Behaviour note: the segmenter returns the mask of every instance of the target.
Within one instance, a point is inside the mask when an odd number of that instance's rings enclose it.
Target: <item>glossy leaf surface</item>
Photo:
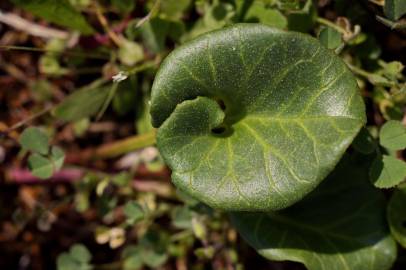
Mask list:
[[[292,204],[314,189],[334,167],[365,121],[365,108],[354,77],[340,59],[314,39],[302,34],[282,31],[258,24],[238,24],[231,27],[205,34],[172,52],[160,67],[152,88],[151,111],[153,126],[158,127],[157,142],[161,153],[173,172],[172,178],[176,186],[188,194],[215,208],[231,210],[262,210],[281,209]]]
[[[381,270],[390,269],[396,257],[396,245],[388,231],[385,219],[385,200],[381,192],[373,188],[367,179],[366,172],[342,162],[334,172],[312,193],[303,200],[291,207],[279,212],[255,213],[240,213],[236,212],[231,215],[232,222],[244,239],[262,255],[272,260],[289,260],[303,263],[310,270]]]

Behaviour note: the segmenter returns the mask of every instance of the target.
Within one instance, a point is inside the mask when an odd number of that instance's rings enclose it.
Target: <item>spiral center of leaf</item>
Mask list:
[[[222,110],[223,111],[227,110],[226,109],[226,106],[224,100],[220,99],[217,99],[217,102]]]
[[[222,134],[226,131],[226,127],[222,126],[214,128],[210,131],[212,131],[212,133],[217,134]]]
[[[224,122],[219,125],[211,129],[211,131],[214,136],[221,137],[226,137],[230,136],[233,132],[233,130],[231,126],[227,121],[226,123],[227,116],[226,111],[227,113],[227,108],[226,104],[224,100],[220,98],[215,98],[216,101],[220,109],[226,114],[224,120],[222,121]]]

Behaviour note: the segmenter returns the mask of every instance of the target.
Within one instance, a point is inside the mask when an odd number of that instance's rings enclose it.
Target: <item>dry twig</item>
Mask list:
[[[4,13],[0,10],[0,22],[1,22],[19,30],[34,36],[41,37],[48,39],[55,38],[66,39],[70,36],[68,32],[43,26],[29,21],[20,17],[17,15],[10,13]]]

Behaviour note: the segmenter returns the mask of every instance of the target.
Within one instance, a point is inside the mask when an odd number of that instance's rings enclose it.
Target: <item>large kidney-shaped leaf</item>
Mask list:
[[[272,260],[289,260],[303,263],[310,270],[381,270],[390,269],[396,257],[396,243],[389,234],[385,220],[385,200],[381,192],[373,188],[367,179],[365,170],[360,170],[344,161],[338,167],[315,191],[298,203],[291,207],[278,212],[254,213],[231,213],[231,220],[244,239],[262,255]]]
[[[281,209],[292,204],[314,189],[334,167],[365,121],[365,109],[355,79],[344,63],[315,39],[303,34],[282,31],[258,24],[239,24],[206,34],[173,51],[163,62],[155,79],[152,90],[151,111],[153,125],[158,128],[157,143],[161,153],[173,172],[172,179],[178,188],[213,207],[231,210],[264,210]]]

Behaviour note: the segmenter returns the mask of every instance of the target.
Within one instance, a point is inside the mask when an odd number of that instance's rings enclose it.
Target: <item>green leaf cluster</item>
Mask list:
[[[406,93],[402,50],[392,62],[382,60],[402,46],[397,40],[402,31],[394,31],[382,38],[385,29],[376,31],[370,27],[381,22],[393,28],[403,28],[404,0],[385,0],[384,12],[386,18],[372,16],[362,1],[262,0],[106,0],[102,1],[80,0],[11,0],[19,7],[41,19],[76,32],[89,37],[50,40],[36,49],[47,51],[38,58],[41,79],[29,84],[39,105],[50,104],[67,94],[51,113],[54,118],[43,117],[37,121],[63,120],[76,137],[86,140],[86,130],[95,131],[92,118],[133,122],[137,134],[147,133],[158,127],[158,146],[165,162],[172,170],[172,180],[178,188],[177,196],[165,182],[151,183],[151,191],[136,191],[139,182],[133,180],[139,164],[144,164],[150,173],[163,168],[161,156],[144,157],[143,151],[129,154],[113,165],[131,171],[113,175],[103,172],[89,172],[79,181],[75,182],[74,207],[82,214],[94,208],[100,222],[95,231],[95,241],[101,245],[109,245],[113,252],[124,250],[120,264],[126,269],[158,268],[175,258],[177,262],[189,261],[191,253],[197,268],[204,268],[206,263],[223,259],[239,269],[238,250],[245,250],[225,219],[228,215],[242,237],[263,256],[272,260],[300,262],[310,269],[350,269],[371,270],[390,269],[396,256],[395,240],[405,248],[405,191],[406,165],[404,161],[405,129],[403,122]],[[20,143],[25,152],[29,150],[28,165],[34,175],[46,179],[62,166],[65,156],[60,148],[49,145],[49,138],[41,129],[33,128],[22,132]],[[91,269],[91,256],[84,246],[76,245],[57,259],[59,269]],[[118,153],[129,152],[140,146],[130,139]],[[108,23],[100,26],[100,17],[93,15],[95,2]],[[366,118],[360,91],[368,102],[368,127],[364,126]],[[120,136],[128,133],[129,123],[118,131]],[[102,137],[115,139],[114,135],[107,131]],[[386,202],[380,189],[385,189]],[[318,35],[318,41],[308,35]],[[94,79],[92,84],[81,86]]]
[[[145,215],[144,212],[143,208],[138,203],[133,201],[128,201],[130,202],[127,202],[123,209],[125,214],[127,218],[127,222],[130,224],[134,224],[139,221],[143,219]]]
[[[58,257],[57,262],[57,270],[90,270],[94,268],[90,263],[92,256],[91,254],[85,246],[81,244],[74,244],[68,252],[61,253]]]
[[[406,179],[406,163],[396,157],[396,151],[406,149],[406,127],[399,121],[392,120],[385,123],[380,130],[379,141],[381,146],[388,151],[392,151],[392,155],[378,152],[377,156],[371,166],[370,173],[370,177],[375,186],[381,188],[390,188],[397,185]]]
[[[44,133],[41,129],[34,127],[29,127],[24,130],[20,137],[19,142],[23,150],[31,152],[28,158],[28,165],[30,170],[33,175],[42,179],[45,179],[50,177],[63,166],[65,155],[62,149],[56,146],[49,147],[49,139],[48,135]]]
[[[167,250],[168,244],[168,236],[163,233],[150,230],[141,238],[138,244],[134,246],[130,246],[125,249],[123,253],[123,257],[124,261],[123,268],[127,270],[132,270],[141,269],[144,265],[154,269],[160,266],[165,263],[168,258]]]

